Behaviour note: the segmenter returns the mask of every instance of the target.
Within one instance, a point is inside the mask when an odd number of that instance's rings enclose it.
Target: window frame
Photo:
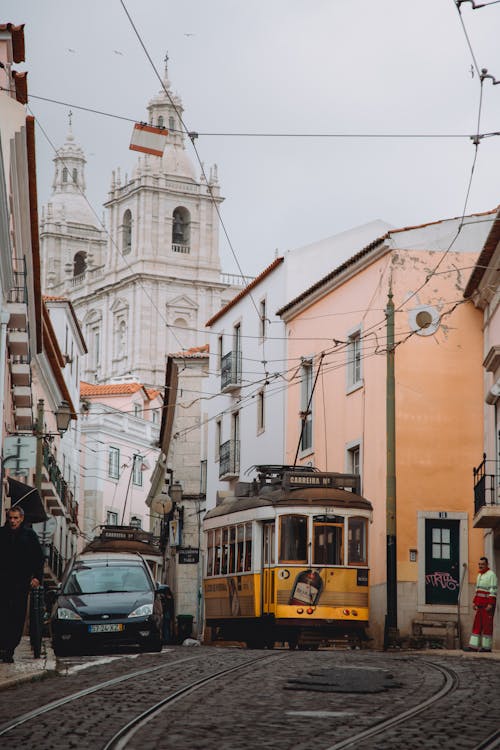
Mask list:
[[[132,475],[132,484],[136,486],[143,487],[143,470],[142,465],[144,460],[144,456],[135,453],[133,460]]]
[[[256,402],[257,410],[257,436],[265,432],[266,427],[266,423],[265,392],[265,388],[262,388],[257,394]]]
[[[109,478],[118,480],[120,477],[120,448],[115,446],[108,446],[108,476]]]
[[[347,348],[346,371],[346,388],[348,393],[362,387],[363,383],[362,356],[362,329],[360,325],[348,332],[347,338],[348,344]]]
[[[302,357],[300,376],[300,385],[301,389],[300,396],[300,454],[303,455],[313,452],[313,402],[312,395],[314,380],[314,362],[312,356]]]

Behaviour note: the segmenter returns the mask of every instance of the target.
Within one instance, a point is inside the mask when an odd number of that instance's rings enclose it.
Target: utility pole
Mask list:
[[[396,519],[396,480],[395,407],[395,378],[394,365],[395,353],[394,330],[394,307],[391,281],[389,286],[388,301],[386,310],[387,328],[387,361],[386,406],[387,464],[386,475],[386,575],[387,609],[384,633],[384,648],[397,639],[397,574]]]

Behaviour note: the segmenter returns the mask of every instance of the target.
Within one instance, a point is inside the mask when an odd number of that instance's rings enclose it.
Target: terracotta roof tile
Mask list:
[[[82,381],[80,384],[80,392],[81,396],[94,396],[117,395],[123,395],[135,393],[143,387],[140,383],[132,383],[128,382],[124,383],[102,384],[92,384]]]
[[[192,347],[187,350],[183,350],[179,352],[173,353],[169,356],[179,358],[199,358],[204,357],[209,354],[209,344],[205,344],[197,347]]]

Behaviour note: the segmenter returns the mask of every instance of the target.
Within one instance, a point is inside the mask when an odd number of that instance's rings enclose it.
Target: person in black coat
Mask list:
[[[34,531],[24,526],[24,510],[18,506],[7,510],[7,520],[5,525],[0,528],[0,655],[3,662],[12,663],[15,649],[21,640],[26,614],[29,588],[40,586],[43,579],[44,556],[40,543]]]

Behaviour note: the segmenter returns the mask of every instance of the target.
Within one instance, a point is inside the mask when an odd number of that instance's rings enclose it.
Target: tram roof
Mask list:
[[[341,509],[356,509],[372,511],[372,503],[362,496],[348,490],[306,486],[293,488],[286,490],[263,487],[258,494],[249,496],[236,496],[225,498],[223,502],[207,512],[203,518],[208,519],[242,511],[255,509],[263,507],[274,507],[278,508],[304,506],[316,507],[320,510],[329,507]]]

